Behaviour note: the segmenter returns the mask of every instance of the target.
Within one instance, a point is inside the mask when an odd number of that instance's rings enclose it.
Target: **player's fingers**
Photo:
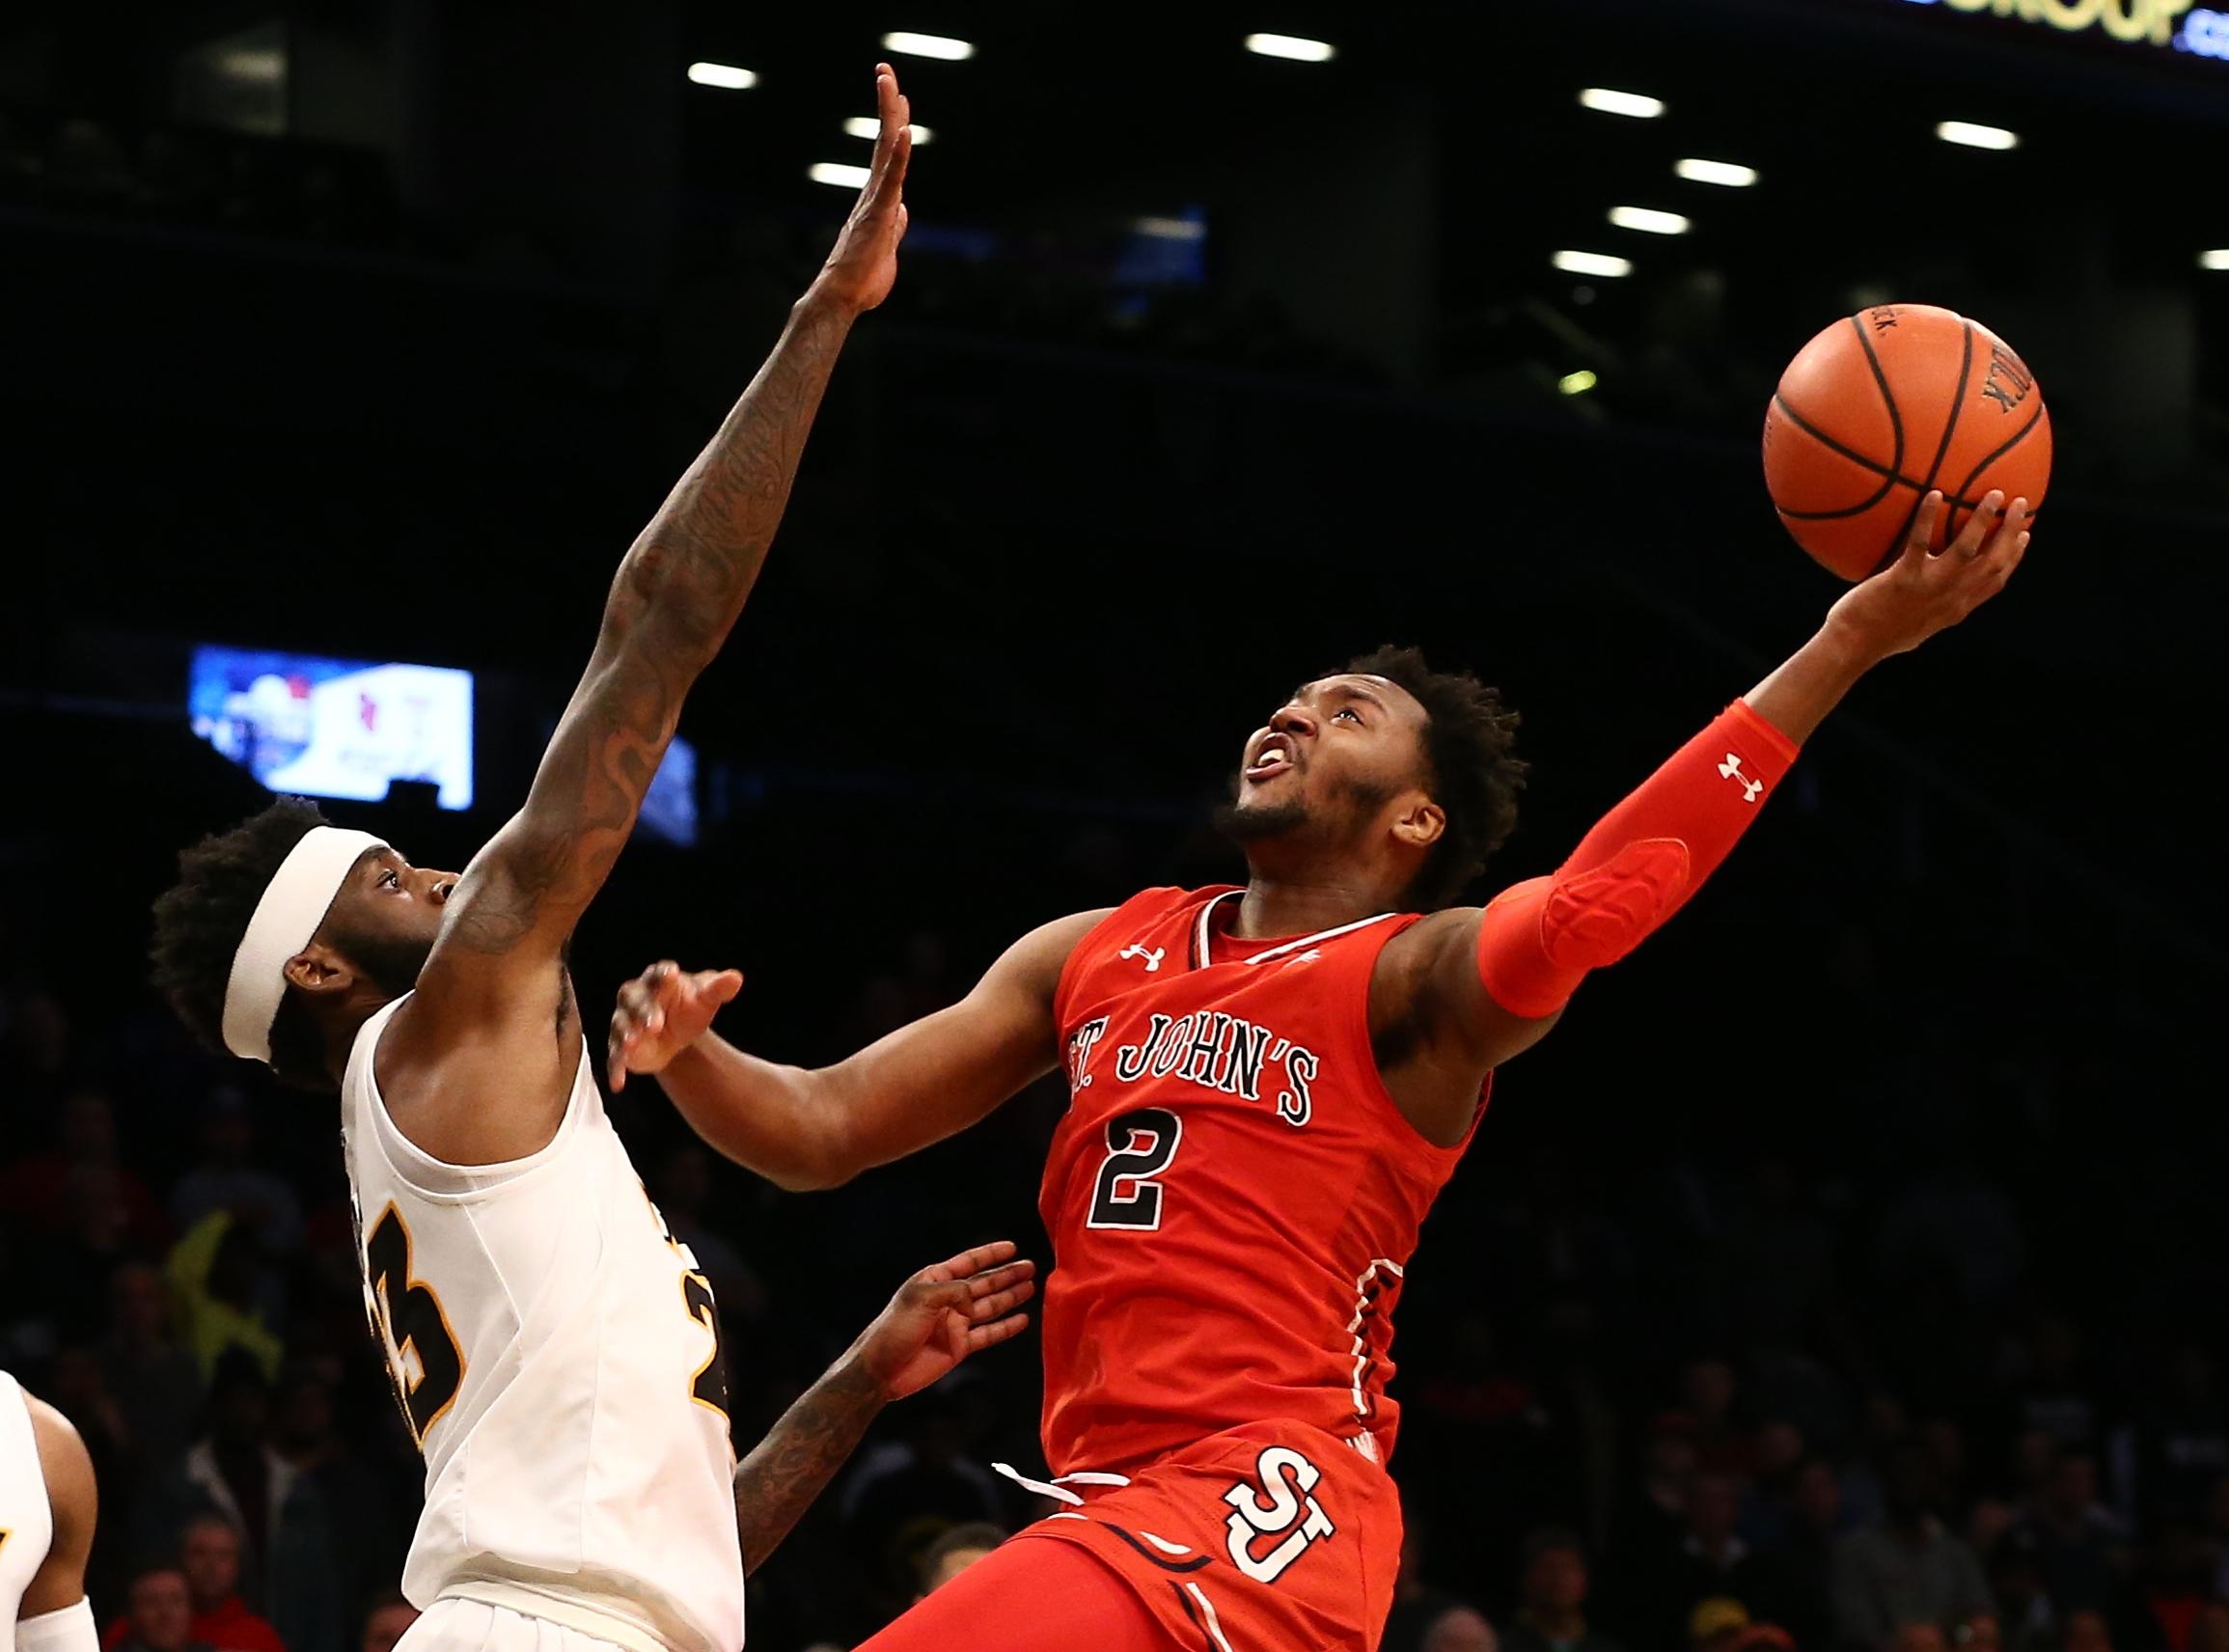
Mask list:
[[[670,966],[660,965],[624,983],[618,993],[618,1003],[621,1009],[638,1018],[647,1013],[665,977],[658,973]]]
[[[1035,1263],[1026,1259],[977,1274],[967,1281],[973,1294],[979,1299],[1035,1276]]]
[[[732,1001],[744,985],[744,977],[739,971],[729,969],[721,971],[703,971],[692,977],[691,991],[705,1003],[715,1007]]]
[[[968,1334],[967,1344],[969,1353],[977,1352],[1010,1339],[1026,1330],[1030,1322],[1030,1315],[1025,1312],[989,1324],[973,1327]]]
[[[1905,545],[1896,567],[1906,569],[1926,564],[1930,556],[1934,537],[1944,504],[1943,497],[1940,490],[1930,490],[1915,509]]]
[[[941,1280],[962,1279],[1013,1259],[1017,1247],[1013,1242],[1001,1240],[974,1248],[923,1271],[920,1278]]]
[[[971,1304],[966,1316],[969,1320],[979,1323],[998,1319],[1032,1299],[1035,1293],[1034,1280],[1024,1280],[1014,1286]]]
[[[1949,549],[1963,561],[1972,561],[1989,542],[2004,509],[2005,497],[2003,491],[1992,489],[1970,515]]]

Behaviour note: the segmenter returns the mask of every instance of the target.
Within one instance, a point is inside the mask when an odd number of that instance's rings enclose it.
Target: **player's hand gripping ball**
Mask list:
[[[1948,310],[1927,305],[1892,304],[1873,307],[1830,326],[1809,342],[1785,370],[1764,421],[1763,454],[1768,489],[1784,524],[1811,557],[1847,581],[1861,580],[1895,561],[1930,489],[1940,489],[1946,500],[1930,550],[1939,550],[1963,530],[1970,513],[1992,490],[2027,501],[2031,517],[2044,501],[2052,456],[2051,429],[2040,389],[2021,357],[1989,328]]]

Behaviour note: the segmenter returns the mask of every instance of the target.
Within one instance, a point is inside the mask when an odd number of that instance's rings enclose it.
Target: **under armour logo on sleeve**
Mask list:
[[[1766,785],[1762,780],[1752,780],[1742,772],[1740,757],[1736,754],[1729,752],[1722,762],[1716,766],[1720,777],[1735,781],[1744,787],[1745,803],[1754,805]]]

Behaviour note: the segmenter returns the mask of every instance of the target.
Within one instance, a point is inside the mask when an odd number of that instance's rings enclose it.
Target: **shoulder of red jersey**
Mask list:
[[[1135,961],[1156,972],[1165,961],[1182,964],[1193,962],[1194,932],[1200,913],[1224,895],[1237,893],[1242,886],[1208,886],[1193,890],[1177,886],[1159,886],[1142,890],[1122,902],[1077,943],[1064,964],[1055,998],[1056,1021],[1063,1021],[1076,979],[1093,968],[1111,961]]]

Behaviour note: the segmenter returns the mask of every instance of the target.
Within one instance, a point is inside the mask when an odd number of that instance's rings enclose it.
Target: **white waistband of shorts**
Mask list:
[[[632,1612],[636,1604],[601,1594],[567,1595],[512,1583],[482,1579],[451,1583],[442,1588],[441,1597],[467,1599],[552,1622],[633,1652],[699,1652],[694,1646],[675,1645]]]

